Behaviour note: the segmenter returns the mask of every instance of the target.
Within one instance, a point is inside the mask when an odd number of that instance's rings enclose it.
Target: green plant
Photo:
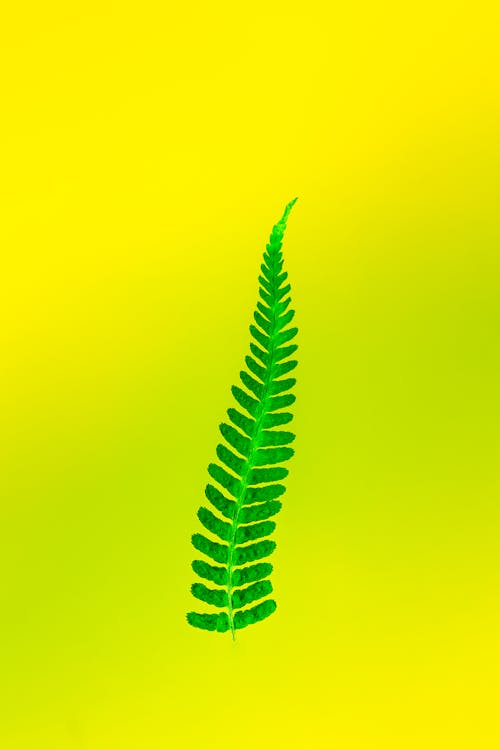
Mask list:
[[[268,578],[273,568],[269,562],[257,562],[269,556],[275,549],[275,542],[267,538],[277,526],[270,518],[279,512],[282,503],[277,499],[286,489],[279,481],[287,477],[288,469],[277,465],[291,458],[294,452],[288,445],[296,438],[292,432],[272,429],[291,422],[292,414],[284,410],[295,401],[295,396],[289,392],[295,384],[295,378],[282,378],[296,367],[297,361],[290,358],[297,349],[297,345],[288,343],[296,336],[297,328],[287,328],[296,311],[290,309],[290,284],[285,284],[288,274],[283,271],[282,242],[289,214],[297,198],[286,206],[283,216],[273,228],[261,267],[259,294],[261,298],[254,313],[255,324],[249,327],[254,341],[250,344],[251,354],[245,358],[247,369],[240,372],[241,381],[247,390],[233,385],[232,394],[245,413],[231,407],[227,412],[231,424],[223,423],[218,428],[229,446],[218,444],[216,453],[222,465],[212,462],[208,468],[209,475],[229,494],[230,498],[214,485],[206,484],[205,496],[220,515],[216,515],[206,507],[199,507],[198,517],[204,527],[220,541],[216,542],[199,533],[193,535],[192,540],[194,547],[219,565],[215,566],[202,560],[195,560],[191,566],[198,576],[217,585],[216,589],[199,582],[192,584],[191,591],[196,598],[222,610],[213,614],[188,613],[187,620],[192,626],[218,632],[231,631],[234,640],[235,630],[263,620],[276,610],[276,601],[267,597],[272,591],[272,585]],[[248,608],[244,607],[260,599],[265,600]]]

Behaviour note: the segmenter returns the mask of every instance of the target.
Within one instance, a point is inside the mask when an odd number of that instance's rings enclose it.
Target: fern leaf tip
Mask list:
[[[286,222],[293,207],[297,201],[298,200],[298,196],[297,196],[286,205],[283,215],[279,222],[279,226],[280,225],[286,224]]]

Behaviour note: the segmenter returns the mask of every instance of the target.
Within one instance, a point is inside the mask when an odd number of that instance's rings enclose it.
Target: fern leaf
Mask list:
[[[274,352],[274,362],[276,363],[281,361],[287,358],[296,352],[298,348],[298,346],[294,344],[289,346],[277,348]]]
[[[234,640],[235,631],[265,619],[276,610],[276,600],[267,598],[273,591],[269,577],[274,569],[269,562],[259,562],[274,552],[277,543],[268,538],[274,531],[277,524],[271,518],[279,513],[283,504],[277,500],[286,490],[280,481],[288,475],[288,469],[281,465],[295,454],[289,446],[296,436],[290,431],[273,429],[292,421],[292,413],[283,410],[295,403],[295,395],[290,392],[297,382],[294,377],[284,377],[297,367],[297,359],[289,359],[299,348],[292,341],[298,333],[297,327],[288,327],[296,313],[289,308],[291,301],[288,274],[283,268],[282,244],[288,218],[296,199],[288,204],[280,221],[274,225],[260,268],[258,293],[259,297],[250,327],[250,354],[245,357],[246,368],[240,371],[241,385],[232,385],[231,392],[238,406],[227,409],[227,415],[231,424],[221,423],[218,428],[225,442],[216,446],[217,463],[209,463],[208,472],[215,484],[206,484],[205,495],[213,510],[201,506],[197,515],[203,527],[214,539],[198,533],[192,536],[192,545],[212,562],[193,560],[192,569],[201,578],[215,584],[217,589],[198,582],[192,584],[191,591],[195,598],[223,611],[216,613],[187,613],[187,620],[193,627],[216,632],[231,632]]]
[[[250,505],[254,503],[261,503],[267,500],[271,500],[283,495],[286,489],[282,484],[271,484],[263,487],[248,487],[244,500],[244,505]]]
[[[192,567],[195,573],[200,577],[213,582],[221,586],[227,585],[228,576],[228,572],[226,567],[213,566],[201,560],[193,560]]]
[[[222,423],[219,427],[221,433],[228,443],[244,457],[248,457],[251,450],[251,441],[237,430],[229,425]]]
[[[266,539],[249,545],[235,547],[232,552],[232,562],[234,566],[238,566],[270,556],[276,547],[276,542]]]
[[[296,383],[296,378],[290,378],[288,379],[277,380],[273,382],[270,391],[270,393],[274,395],[280,394],[291,389]]]
[[[269,536],[274,530],[276,526],[275,522],[271,521],[262,521],[262,522],[239,526],[236,533],[235,540],[237,544],[243,543]]]
[[[235,501],[227,499],[223,493],[211,484],[207,484],[205,490],[205,494],[207,498],[211,503],[222,515],[231,520],[233,519],[237,505]]]
[[[248,478],[248,483],[252,485],[260,484],[277,481],[286,477],[289,472],[285,467],[274,467],[272,468],[257,468],[252,470]]]
[[[240,388],[236,386],[232,386],[232,392],[239,405],[243,407],[251,416],[256,417],[259,411],[259,401],[253,398],[248,394]]]
[[[206,529],[224,541],[229,541],[231,537],[232,525],[221,520],[210,511],[204,507],[200,507],[197,514],[199,519]]]
[[[298,364],[297,360],[291,360],[287,362],[277,365],[273,369],[273,377],[277,378],[282,376],[293,370]]]
[[[277,514],[281,510],[282,504],[280,501],[274,500],[269,501],[249,506],[245,506],[240,510],[239,519],[242,524],[250,523],[256,521],[265,520]]]
[[[261,434],[261,443],[264,447],[273,446],[279,446],[286,445],[290,443],[295,439],[295,435],[293,433],[286,431],[272,431],[264,430]]]
[[[233,619],[235,629],[239,629],[260,621],[268,617],[275,611],[277,606],[275,601],[271,599],[264,601],[257,605],[249,609],[236,612]]]
[[[259,449],[254,455],[254,465],[259,466],[263,466],[280,463],[283,461],[289,460],[294,454],[294,450],[292,448],[280,447],[271,448]]]
[[[234,408],[229,408],[227,413],[231,421],[238,427],[247,435],[252,439],[256,424],[255,421],[247,417]]]
[[[220,608],[227,607],[228,601],[227,591],[223,589],[212,589],[198,582],[192,584],[191,591],[193,595],[200,600]]]
[[[188,623],[195,627],[211,631],[224,632],[228,631],[230,628],[229,618],[226,612],[215,614],[199,614],[191,611],[187,616]]]
[[[272,583],[268,580],[264,580],[255,583],[243,589],[238,589],[234,590],[232,598],[233,608],[236,609],[243,607],[272,593]]]
[[[240,482],[233,476],[216,464],[209,464],[208,471],[212,478],[214,479],[234,497],[239,498],[241,487]]]
[[[250,344],[250,348],[253,354],[267,367],[269,360],[269,355],[252,342]]]
[[[293,416],[291,413],[285,412],[277,414],[267,413],[262,422],[262,426],[266,428],[278,426],[289,423],[292,420]]]
[[[243,470],[245,464],[245,460],[238,457],[230,450],[222,444],[218,444],[216,451],[217,455],[222,462],[237,475],[242,476]]]
[[[232,581],[233,587],[237,587],[246,584],[267,578],[272,572],[273,568],[270,563],[266,562],[267,563],[259,563],[241,568],[232,571]]]
[[[192,537],[192,543],[195,548],[213,560],[220,563],[227,563],[229,555],[229,549],[228,545],[223,545],[213,542],[201,534],[194,534]]]

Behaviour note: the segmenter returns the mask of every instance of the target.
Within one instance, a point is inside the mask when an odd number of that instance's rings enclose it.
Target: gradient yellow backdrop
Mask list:
[[[337,748],[341,750],[498,749],[499,562],[500,87],[498,45],[499,14],[493,4],[272,2],[172,4],[146,1],[142,3],[11,3],[2,23],[1,347],[0,746],[5,750],[154,750],[166,748]],[[279,609],[272,618],[231,638],[190,630],[183,617],[193,604],[190,539],[225,411],[247,348],[261,254],[273,223],[297,194],[284,246],[300,333],[294,458],[276,536],[274,585]]]

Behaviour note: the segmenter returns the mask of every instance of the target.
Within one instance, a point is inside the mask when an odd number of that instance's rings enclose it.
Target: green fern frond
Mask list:
[[[205,495],[212,509],[203,506],[198,509],[198,519],[212,538],[200,533],[193,534],[192,545],[211,561],[197,559],[192,564],[193,572],[216,587],[197,582],[190,587],[194,597],[223,611],[211,614],[189,612],[186,619],[194,627],[219,632],[231,631],[234,640],[236,630],[265,619],[276,610],[276,600],[267,597],[272,593],[272,584],[268,579],[273,569],[269,562],[259,562],[272,554],[277,544],[269,538],[277,524],[271,519],[283,507],[278,499],[285,491],[285,486],[279,482],[288,475],[288,469],[279,465],[291,458],[295,451],[288,445],[296,438],[292,432],[275,429],[292,421],[292,414],[285,410],[295,402],[295,396],[289,392],[297,382],[294,377],[283,378],[297,367],[297,359],[289,359],[297,350],[297,344],[290,344],[299,330],[295,327],[287,327],[296,313],[288,309],[291,301],[287,272],[283,271],[282,243],[287,220],[296,199],[288,204],[280,221],[274,226],[264,254],[259,277],[259,299],[250,330],[253,340],[250,344],[251,354],[244,359],[248,369],[240,372],[241,387],[233,385],[231,390],[239,408],[230,408],[227,413],[231,424],[223,423],[218,427],[225,442],[217,444],[216,453],[219,463],[211,463],[208,468],[209,475],[218,486],[206,484]]]

